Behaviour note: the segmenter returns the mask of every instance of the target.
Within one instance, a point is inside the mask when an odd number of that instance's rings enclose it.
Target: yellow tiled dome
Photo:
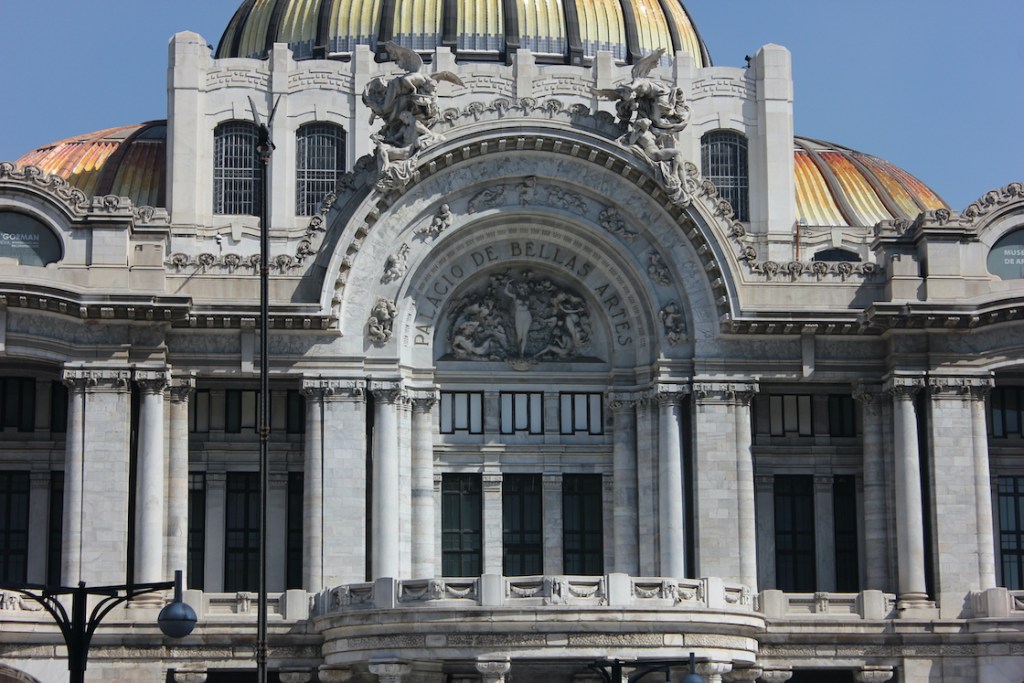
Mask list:
[[[245,0],[233,17],[219,43],[217,57],[262,57],[274,43],[287,43],[298,59],[348,56],[359,43],[381,53],[385,42],[391,39],[404,46],[428,52],[439,46],[450,47],[462,61],[510,61],[517,48],[529,48],[541,62],[584,64],[602,50],[610,51],[618,60],[628,63],[661,47],[670,55],[682,50],[692,55],[697,66],[708,66],[712,61],[681,0],[408,0]]]

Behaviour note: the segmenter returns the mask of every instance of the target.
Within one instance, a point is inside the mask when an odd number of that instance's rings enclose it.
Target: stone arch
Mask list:
[[[401,229],[395,230],[394,222],[428,220],[423,212],[436,206],[431,196],[446,196],[466,186],[451,179],[472,176],[475,183],[499,182],[508,177],[542,176],[537,163],[545,163],[554,170],[547,176],[601,194],[611,190],[632,195],[631,201],[617,203],[637,210],[637,224],[659,227],[666,249],[688,248],[699,266],[688,274],[705,281],[708,292],[713,292],[713,309],[706,318],[717,321],[730,318],[738,307],[737,290],[741,262],[757,258],[745,244],[746,234],[740,225],[732,221],[728,206],[719,200],[713,185],[701,180],[695,166],[689,164],[684,196],[673,201],[665,192],[646,163],[612,141],[565,128],[544,128],[540,122],[531,121],[531,126],[510,136],[508,131],[476,131],[464,138],[454,138],[427,150],[412,181],[400,191],[384,194],[371,189],[375,173],[363,162],[346,181],[324,224],[329,226],[316,262],[325,275],[320,304],[342,319],[348,281],[357,282],[352,269],[362,250],[382,240],[374,238],[382,226],[391,225],[391,241],[401,238]]]

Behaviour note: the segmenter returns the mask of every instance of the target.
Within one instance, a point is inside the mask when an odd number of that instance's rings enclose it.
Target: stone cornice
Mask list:
[[[984,399],[991,391],[994,386],[994,380],[990,373],[983,375],[930,375],[927,380],[927,389],[934,398],[945,399],[953,398],[958,399]]]
[[[73,390],[104,391],[110,391],[117,392],[128,391],[132,377],[132,370],[128,369],[100,368],[64,368],[61,380]]]
[[[926,385],[926,379],[923,374],[917,375],[914,374],[910,375],[891,375],[887,377],[884,386],[884,390],[895,398],[909,400],[914,398]]]

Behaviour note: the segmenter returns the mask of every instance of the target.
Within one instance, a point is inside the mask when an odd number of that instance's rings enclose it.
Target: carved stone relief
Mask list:
[[[586,357],[591,338],[590,312],[586,301],[573,289],[556,283],[547,277],[536,277],[530,270],[508,270],[490,275],[486,284],[475,289],[452,303],[448,317],[450,322],[446,349],[455,359],[505,361],[518,369],[524,369],[539,361],[569,361]]]
[[[380,298],[373,308],[367,324],[368,328],[367,333],[368,338],[375,344],[382,345],[388,342],[393,337],[393,324],[397,314],[397,306],[393,299]]]
[[[435,238],[447,229],[451,227],[453,217],[449,205],[446,203],[440,206],[438,212],[433,218],[428,226],[417,229],[416,234],[431,238]]]
[[[386,259],[383,274],[380,281],[385,284],[401,279],[405,275],[408,270],[408,258],[409,248],[408,244],[404,243],[399,246],[397,251]]]

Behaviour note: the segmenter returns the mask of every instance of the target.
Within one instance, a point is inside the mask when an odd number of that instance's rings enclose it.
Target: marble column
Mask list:
[[[754,384],[733,384],[731,389],[735,407],[736,443],[736,476],[738,511],[738,541],[740,556],[740,582],[749,587],[753,593],[758,593],[757,574],[757,551],[756,506],[750,405],[757,388]]]
[[[401,385],[397,382],[372,381],[371,388],[375,403],[375,417],[373,442],[372,545],[371,573],[373,579],[388,577],[400,579],[399,521],[400,517],[400,473],[398,433],[398,403],[401,398]]]
[[[686,577],[685,547],[684,490],[682,460],[682,429],[680,407],[681,393],[678,387],[658,387],[656,395],[659,407],[659,444],[658,471],[659,475],[658,506],[660,561],[660,576],[681,578]]]
[[[302,392],[306,400],[306,426],[304,440],[303,499],[303,588],[310,592],[318,592],[327,587],[324,583],[323,550],[324,467],[323,452],[323,404],[324,386],[315,381],[303,381]]]
[[[166,580],[164,557],[165,503],[166,489],[164,450],[164,391],[170,381],[166,370],[136,370],[134,374],[136,383],[141,393],[137,461],[136,521],[135,532],[135,580],[144,583]]]
[[[84,460],[84,432],[86,377],[79,371],[64,371],[63,380],[68,387],[69,402],[67,416],[62,531],[61,583],[66,586],[75,586],[81,578],[81,557],[83,502]]]
[[[47,557],[49,534],[48,534],[51,473],[47,470],[30,472],[29,517],[30,521],[27,552],[27,568],[26,581],[30,583],[47,584]]]
[[[881,385],[858,385],[852,396],[861,404],[862,427],[863,517],[862,521],[860,554],[864,558],[864,589],[889,591],[893,589],[889,572],[888,550],[891,546],[888,531],[888,510],[886,490],[887,481],[883,440],[883,396]]]
[[[204,554],[205,562],[204,573],[205,579],[204,592],[222,592],[224,584],[224,559],[226,499],[226,490],[227,476],[225,472],[206,472],[206,520]]]
[[[725,580],[743,583],[757,592],[757,537],[749,402],[758,388],[755,382],[739,381],[735,382],[695,381],[693,385],[695,448],[694,476],[696,480],[695,521],[698,553],[696,575],[720,577]]]
[[[321,390],[323,416],[319,448],[314,448],[312,457],[323,456],[311,466],[322,468],[321,508],[309,510],[310,523],[321,527],[322,538],[319,559],[323,587],[367,581],[367,515],[369,474],[368,470],[366,432],[367,420],[366,381],[359,379],[320,380],[317,384]],[[311,548],[308,554],[312,562],[318,561]]]
[[[925,603],[928,599],[926,586],[924,558],[924,536],[917,414],[914,399],[924,385],[923,379],[919,377],[891,377],[887,387],[893,396],[894,446],[895,461],[898,570],[898,589],[900,602],[911,606],[915,603]]]
[[[757,554],[759,586],[763,589],[774,589],[776,585],[774,486],[774,475],[761,475],[755,477],[755,487],[758,537],[757,542]]]
[[[482,477],[482,529],[483,533],[482,544],[482,574],[503,575],[503,517],[502,494],[502,477],[500,473],[485,473]]]
[[[975,495],[977,507],[977,526],[979,577],[979,590],[986,590],[997,586],[996,582],[992,500],[987,423],[986,399],[992,388],[992,377],[985,377],[971,386],[971,401]]]
[[[166,558],[164,573],[165,577],[173,577],[176,570],[183,571],[183,585],[187,586],[188,520],[189,464],[189,401],[196,382],[192,377],[174,377],[169,388],[170,397],[167,484],[167,535]]]
[[[65,370],[65,380],[85,382],[80,411],[74,404],[79,403],[77,387],[73,387],[69,415],[65,488],[65,520],[68,532],[64,540],[63,580],[66,585],[75,585],[80,579],[92,584],[121,584],[127,580],[128,508],[131,402],[129,387],[132,371],[125,369],[83,367]],[[162,525],[157,534],[162,538]]]
[[[834,592],[836,588],[834,490],[834,477],[830,474],[813,476],[813,488],[815,519],[815,536],[817,591]]]
[[[542,479],[542,507],[544,511],[543,532],[543,572],[547,575],[558,575],[563,573],[563,515],[562,492],[562,474],[543,474]]]
[[[429,578],[435,576],[434,531],[435,522],[433,449],[435,420],[433,409],[437,400],[436,391],[413,391],[412,398],[412,517],[412,577],[417,578]]]
[[[982,404],[991,382],[990,377],[944,376],[933,374],[928,379],[931,418],[929,440],[932,453],[930,475],[932,515],[936,545],[934,552],[935,597],[942,617],[961,618],[970,616],[970,608],[963,605],[966,593],[994,587],[994,556],[990,485],[983,409],[977,411],[976,404]]]
[[[613,448],[613,522],[612,526],[613,548],[612,571],[635,576],[639,574],[639,559],[637,471],[636,402],[631,394],[611,394],[609,402],[614,421]]]

